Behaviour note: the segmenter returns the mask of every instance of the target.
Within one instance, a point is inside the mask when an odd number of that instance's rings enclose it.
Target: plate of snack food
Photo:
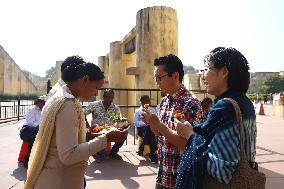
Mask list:
[[[101,134],[103,134],[112,129],[116,129],[116,127],[107,125],[102,125],[98,126],[92,126],[90,129],[92,133]]]

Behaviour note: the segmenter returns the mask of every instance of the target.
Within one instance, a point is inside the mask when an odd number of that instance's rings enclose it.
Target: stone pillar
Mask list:
[[[140,73],[136,77],[136,88],[157,88],[156,82],[152,79],[153,77],[154,66],[153,65],[154,59],[167,54],[178,54],[178,23],[176,10],[172,8],[168,7],[159,6],[157,7],[149,7],[141,10],[137,12],[136,19],[136,28],[137,32],[136,43],[137,44],[136,49],[137,58],[136,59],[136,67],[139,67]],[[142,94],[137,93],[137,99],[139,99]],[[156,99],[156,97],[152,97],[153,99]]]
[[[126,68],[135,66],[136,56],[136,54],[135,53],[129,54],[124,54],[123,52],[122,57],[122,63]],[[130,89],[132,89],[136,88],[135,83],[135,76],[133,75],[125,75],[125,73],[124,72],[125,82],[125,88]],[[127,105],[136,105],[136,92],[134,91],[128,91],[128,92],[123,95],[125,95],[124,98],[128,97],[127,98]],[[134,120],[134,111],[136,111],[132,108],[128,108],[127,111],[128,109],[127,113],[126,111],[124,112],[126,117],[127,117],[129,122],[133,122]]]
[[[64,61],[56,61],[55,70],[55,72],[50,79],[51,83],[51,86],[55,85],[55,84],[58,80],[59,79],[61,78],[61,66],[63,62]]]
[[[115,41],[110,44],[109,63],[109,77],[108,86],[111,88],[125,88],[126,77],[125,76],[125,70],[126,70],[125,66],[122,62],[122,55],[121,44],[119,41]],[[127,104],[127,101],[125,97],[125,92],[121,91],[115,91],[114,103],[116,104],[125,105]],[[127,114],[125,110],[124,112],[122,109],[123,116]]]
[[[99,56],[98,59],[98,65],[104,73],[105,77],[104,82],[105,80],[104,86],[103,84],[102,88],[107,88],[111,87],[109,85],[109,57],[108,55],[106,56]],[[95,98],[98,99],[102,99],[103,93],[104,92],[100,90],[97,97]]]

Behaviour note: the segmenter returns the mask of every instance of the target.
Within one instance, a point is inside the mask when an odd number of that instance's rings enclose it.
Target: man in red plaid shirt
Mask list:
[[[202,119],[201,102],[194,95],[185,88],[182,82],[184,75],[183,65],[180,59],[174,55],[167,55],[162,57],[161,57],[154,60],[154,64],[155,68],[154,73],[154,78],[161,90],[161,92],[167,94],[161,101],[158,107],[159,107],[157,115],[151,113],[144,109],[141,117],[150,126],[152,131],[158,136],[158,151],[159,167],[156,185],[156,189],[161,189],[172,188],[174,187],[181,156],[181,150],[183,150],[187,141],[176,133],[176,125],[174,119],[174,115],[178,113],[183,117],[182,119],[189,122],[193,125]]]

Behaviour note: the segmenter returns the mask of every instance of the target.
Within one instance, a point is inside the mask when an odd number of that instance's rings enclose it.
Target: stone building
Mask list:
[[[137,12],[136,19],[136,25],[122,40],[116,41],[110,43],[110,50],[108,54],[98,57],[98,65],[104,72],[106,76],[106,82],[103,87],[106,88],[134,89],[157,89],[158,87],[153,77],[154,66],[153,65],[154,59],[169,54],[173,54],[178,55],[178,23],[177,12],[173,8],[161,6],[157,6],[155,7],[147,7]],[[132,91],[127,92],[121,91],[115,94],[115,103],[122,105],[136,105],[140,103],[139,100],[141,95],[150,93],[147,91],[136,92]],[[201,90],[200,78],[200,74],[185,74],[184,84],[188,89],[197,90]],[[61,62],[56,62],[56,73],[52,79],[52,86],[60,76],[60,68]],[[152,93],[151,96],[153,105],[161,98],[160,93]],[[128,112],[123,112],[131,121],[134,111],[129,108]],[[204,93],[200,95],[201,99],[204,97]],[[101,99],[102,95],[100,93],[98,99]]]
[[[1,45],[0,48],[0,94],[5,95],[25,95],[38,94],[39,92],[37,88],[29,79],[15,62],[4,49]]]
[[[266,79],[270,77],[274,77],[279,75],[279,72],[251,72],[250,75],[250,84],[249,88],[248,93],[260,93],[260,87]]]

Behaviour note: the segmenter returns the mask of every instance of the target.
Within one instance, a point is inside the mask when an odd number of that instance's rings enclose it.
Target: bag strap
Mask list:
[[[240,108],[237,102],[234,100],[230,98],[224,98],[224,100],[229,101],[233,106],[236,114],[236,118],[239,126],[240,136],[240,162],[248,162],[247,157],[245,153],[244,146],[244,128],[241,112]]]

